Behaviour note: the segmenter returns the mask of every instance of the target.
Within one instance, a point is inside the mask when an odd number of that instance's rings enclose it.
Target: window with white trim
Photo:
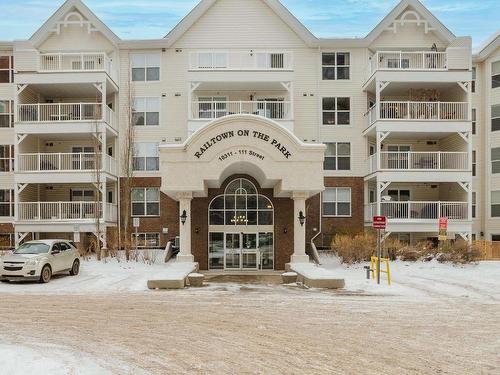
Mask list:
[[[322,54],[322,74],[323,80],[350,80],[350,53],[346,52],[329,52]]]
[[[134,126],[158,126],[160,121],[160,97],[137,97],[133,99],[132,117]]]
[[[14,145],[0,145],[0,172],[10,172],[14,170]]]
[[[476,92],[476,85],[477,73],[477,69],[476,67],[472,67],[472,75],[471,88],[471,92],[474,93]]]
[[[161,53],[135,53],[130,55],[131,65],[131,80],[135,82],[156,81],[160,81],[160,77]]]
[[[491,151],[491,160],[492,170],[492,174],[496,174],[500,173],[500,147],[496,147],[498,148],[492,148]]]
[[[14,82],[14,61],[13,56],[0,56],[0,83],[10,83]]]
[[[477,165],[476,150],[473,150],[472,153],[472,176],[475,177],[476,175]]]
[[[13,126],[14,113],[13,106],[13,101],[7,100],[3,100],[1,101],[0,102],[0,128],[12,128]]]
[[[491,217],[500,217],[500,191],[496,190],[498,191],[491,191]]]
[[[350,97],[324,97],[322,101],[323,119],[323,125],[350,125]]]
[[[12,189],[0,189],[0,217],[13,217],[14,215],[14,190]]]
[[[500,104],[496,104],[498,105],[492,105],[491,108],[491,130],[492,132],[499,131],[500,129]]]
[[[492,89],[500,87],[500,61],[497,61],[492,63]]]
[[[132,188],[131,194],[132,216],[137,217],[144,217],[148,216],[152,217],[156,217],[160,215],[160,193],[159,188]]]
[[[159,248],[160,246],[160,233],[151,233],[147,232],[149,233],[132,233],[132,243],[139,248],[146,248],[150,249],[155,248]]]
[[[326,143],[327,148],[325,154],[324,166],[324,170],[351,170],[351,144],[343,142],[334,142],[332,143]]]
[[[475,135],[476,135],[477,131],[477,113],[476,108],[472,108],[472,134]]]
[[[472,192],[472,218],[476,218],[476,214],[477,198],[477,194],[476,192]]]
[[[159,171],[159,143],[149,142],[142,142],[140,143],[133,143],[133,171]]]
[[[341,187],[329,187],[322,193],[323,211],[323,216],[338,217],[349,217],[352,215],[351,208],[351,188]]]

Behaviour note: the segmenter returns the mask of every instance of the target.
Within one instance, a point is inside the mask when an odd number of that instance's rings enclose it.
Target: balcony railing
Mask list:
[[[95,72],[104,71],[111,75],[112,69],[112,60],[103,52],[98,52],[94,53],[44,53],[40,54],[40,59],[39,72]]]
[[[63,172],[86,171],[91,172],[96,170],[96,165],[99,159],[102,159],[102,166],[101,171],[107,172],[116,176],[117,168],[116,160],[110,156],[106,155],[91,153],[32,153],[30,154],[18,154],[18,172],[52,172],[58,171]]]
[[[436,220],[442,217],[446,217],[450,220],[468,220],[468,202],[418,201],[412,201],[400,202],[394,201],[392,202],[381,202],[381,215],[386,216],[389,221],[394,220],[407,220],[411,221],[426,220]],[[365,221],[371,222],[374,215],[376,216],[377,203],[371,203],[365,206]]]
[[[397,170],[467,170],[469,166],[467,152],[443,152],[439,151],[435,152],[398,152],[382,151],[380,154],[380,169]]]
[[[377,120],[420,121],[469,121],[469,104],[466,102],[425,102],[403,101],[383,101],[379,103],[380,112],[377,117],[377,105],[373,106],[367,113],[368,121],[368,125],[372,125]]]
[[[39,103],[35,104],[18,104],[18,122],[59,122],[82,121],[102,121],[102,104],[98,103]]]
[[[191,119],[209,120],[236,114],[252,114],[275,120],[291,120],[291,102],[287,101],[211,101],[201,101],[197,102],[193,102],[191,108]]]
[[[204,51],[202,52],[194,52],[190,54],[190,70],[257,70],[261,71],[276,70],[293,70],[292,54],[284,52],[218,52]]]
[[[447,70],[447,52],[425,51],[378,51],[370,58],[369,67],[369,72],[370,74],[378,70],[411,70],[434,71]]]
[[[90,202],[19,202],[17,205],[19,221],[47,221],[51,222],[64,221],[83,221],[96,220],[98,217],[103,220],[102,213],[102,203]],[[117,213],[117,205],[106,203],[106,221],[116,221]]]

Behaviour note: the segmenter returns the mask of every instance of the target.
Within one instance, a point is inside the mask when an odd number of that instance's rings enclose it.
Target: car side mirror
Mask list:
[[[52,256],[53,255],[61,253],[60,252],[60,250],[55,249],[51,251]]]

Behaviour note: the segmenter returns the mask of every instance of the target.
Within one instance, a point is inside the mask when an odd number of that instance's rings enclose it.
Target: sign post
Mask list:
[[[380,279],[381,259],[381,231],[385,231],[387,222],[387,220],[385,216],[374,216],[373,219],[373,227],[377,232],[377,284],[380,284]]]
[[[442,242],[447,240],[448,219],[447,217],[440,217],[439,221],[439,225],[438,240],[440,244],[440,246]]]

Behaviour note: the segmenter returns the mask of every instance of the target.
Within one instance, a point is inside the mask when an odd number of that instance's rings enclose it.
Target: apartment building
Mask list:
[[[104,246],[115,246],[126,225],[141,247],[163,247],[170,238],[180,237],[180,260],[197,260],[201,269],[283,269],[287,261],[306,261],[305,249],[312,243],[327,246],[335,233],[353,233],[370,227],[374,214],[388,217],[387,234],[408,241],[437,238],[439,217],[449,218],[449,238],[494,238],[500,229],[500,181],[495,181],[500,147],[494,128],[499,128],[500,97],[496,89],[500,72],[498,36],[472,59],[471,38],[456,36],[417,0],[402,0],[365,38],[323,39],[315,37],[277,0],[203,0],[163,38],[155,40],[123,40],[118,37],[79,0],[67,0],[28,41],[0,42],[0,113],[2,221],[2,237],[11,242],[54,236],[75,237],[82,242],[98,237]],[[139,218],[138,228],[133,228],[134,218]]]

